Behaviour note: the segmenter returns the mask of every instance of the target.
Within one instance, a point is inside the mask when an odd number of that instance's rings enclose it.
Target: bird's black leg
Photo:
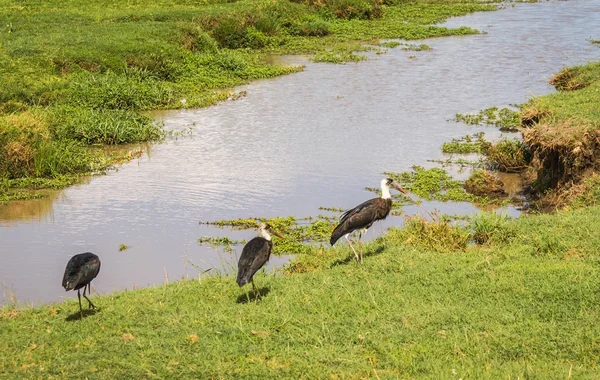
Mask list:
[[[83,315],[81,302],[81,298],[80,289],[78,289],[78,295],[80,310],[80,315],[81,319],[83,319]]]
[[[258,299],[260,295],[258,290],[255,285],[253,279],[250,281],[252,282],[253,290],[255,294],[255,299]]]
[[[346,234],[345,237],[348,242],[348,243],[350,246],[355,255],[355,257],[358,263],[359,261],[359,257],[352,244],[348,237],[349,234]]]
[[[86,286],[88,290],[88,294],[92,293],[91,292],[91,283],[89,283],[84,287],[84,291],[83,295],[85,299],[89,302],[89,308],[93,308],[94,309],[96,308],[94,304],[89,299],[86,295]]]
[[[361,265],[363,262],[363,247],[362,240],[363,231],[359,232],[359,236],[358,241],[359,244],[360,260]]]

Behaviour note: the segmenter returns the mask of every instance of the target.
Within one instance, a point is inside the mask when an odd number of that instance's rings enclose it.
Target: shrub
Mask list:
[[[53,134],[56,139],[70,139],[79,141],[87,145],[111,145],[158,140],[164,137],[164,130],[150,118],[128,110],[101,110],[64,107],[53,109],[52,116],[52,126]]]
[[[492,165],[496,167],[501,171],[508,172],[518,172],[527,168],[527,164],[531,161],[531,154],[526,145],[522,141],[516,140],[506,140],[506,139],[488,147],[484,153]]]
[[[504,214],[500,214],[493,212],[475,214],[472,218],[468,226],[471,237],[474,242],[481,245],[502,244],[508,243],[512,238],[516,236],[516,230],[510,222],[511,218]]]

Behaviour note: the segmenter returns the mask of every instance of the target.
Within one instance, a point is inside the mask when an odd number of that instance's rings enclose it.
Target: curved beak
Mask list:
[[[396,183],[392,183],[392,186],[396,189],[404,194],[408,195],[409,193],[409,192],[397,184]]]

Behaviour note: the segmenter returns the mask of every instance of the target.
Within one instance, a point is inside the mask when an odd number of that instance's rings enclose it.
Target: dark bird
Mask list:
[[[270,233],[282,238],[284,237],[273,230],[269,224],[265,223],[261,223],[259,227],[260,236],[255,237],[248,242],[244,247],[238,263],[238,267],[237,284],[241,287],[251,281],[255,294],[257,291],[253,281],[253,277],[256,272],[265,265],[269,259],[273,246]]]
[[[376,221],[385,219],[389,215],[392,205],[392,201],[390,191],[391,186],[403,193],[408,195],[408,191],[396,184],[392,179],[388,178],[381,181],[381,186],[382,196],[378,198],[374,198],[364,202],[357,206],[343,213],[338,224],[331,235],[330,244],[334,245],[343,235],[346,239],[355,255],[357,262],[362,263],[362,245],[361,238],[372,225]],[[355,230],[359,230],[359,237],[358,239],[360,251],[360,258],[348,237]]]
[[[89,308],[96,308],[86,295],[86,287],[89,295],[91,291],[91,281],[99,274],[101,263],[99,257],[93,253],[87,252],[85,253],[77,254],[72,257],[67,264],[63,278],[62,285],[66,291],[73,290],[77,290],[78,294],[81,318],[83,318],[80,289],[83,288],[83,296],[89,303]]]

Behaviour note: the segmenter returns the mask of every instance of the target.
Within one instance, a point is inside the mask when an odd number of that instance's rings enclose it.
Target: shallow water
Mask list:
[[[199,221],[261,216],[292,215],[303,216],[319,214],[318,206],[349,208],[372,196],[363,187],[377,187],[384,171],[406,171],[414,165],[433,166],[428,159],[446,159],[439,149],[443,142],[482,130],[496,139],[499,135],[493,128],[472,127],[449,121],[457,113],[476,112],[483,108],[521,103],[532,97],[554,91],[546,81],[562,67],[599,59],[600,50],[588,41],[600,23],[600,13],[595,0],[516,5],[496,12],[483,12],[450,20],[448,26],[466,25],[488,32],[481,35],[420,40],[433,48],[429,51],[409,52],[391,48],[386,55],[372,55],[369,61],[345,65],[313,64],[298,56],[290,60],[307,66],[305,72],[243,86],[248,96],[205,109],[154,113],[169,129],[184,130],[191,127],[192,135],[147,148],[144,155],[113,172],[59,192],[52,192],[48,198],[0,206],[0,271],[1,303],[9,303],[12,294],[18,301],[37,304],[75,296],[64,292],[60,286],[65,264],[73,254],[91,250],[102,258],[102,269],[93,286],[99,293],[163,283],[166,273],[171,281],[183,277],[198,277],[200,269],[235,267],[239,246],[232,254],[198,245],[199,236],[226,235],[236,239],[253,237],[252,231],[234,232],[198,225]],[[432,202],[424,206],[450,213],[471,213],[478,210],[472,205]],[[390,218],[369,230],[370,238],[403,219]],[[287,258],[273,257],[270,266],[281,265]],[[415,207],[405,207],[407,215],[420,211]],[[131,246],[119,253],[119,244]]]

